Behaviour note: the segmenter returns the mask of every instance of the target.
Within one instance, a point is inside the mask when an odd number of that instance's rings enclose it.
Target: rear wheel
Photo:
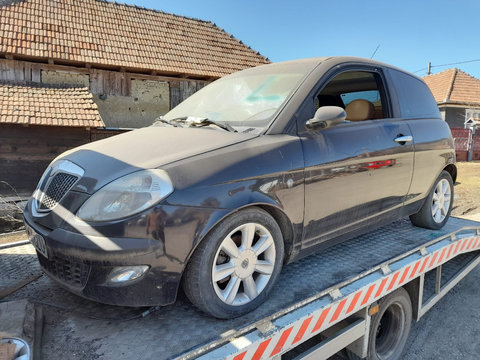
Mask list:
[[[400,359],[411,329],[412,313],[412,307],[410,298],[406,290],[401,288],[382,299],[379,303],[379,310],[371,319],[368,343],[368,354],[366,359],[371,360],[396,360]],[[347,350],[348,359],[360,359],[357,355]]]
[[[451,176],[447,171],[443,171],[437,179],[433,187],[419,212],[410,216],[411,222],[416,226],[435,230],[443,227],[448,220],[453,206],[453,200],[454,194],[453,181]]]
[[[283,238],[280,228],[273,218],[266,212],[256,207],[240,211],[221,222],[202,242],[193,255],[185,271],[183,287],[186,294],[192,303],[205,312],[219,318],[232,318],[248,313],[265,301],[281,269],[284,255]]]

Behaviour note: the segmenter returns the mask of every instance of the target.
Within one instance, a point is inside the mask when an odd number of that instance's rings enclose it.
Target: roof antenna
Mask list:
[[[370,58],[370,59],[374,59],[373,58],[375,55],[380,46],[380,44],[378,44],[376,48],[372,54]]]
[[[428,62],[427,73],[427,75],[431,75],[431,62]]]

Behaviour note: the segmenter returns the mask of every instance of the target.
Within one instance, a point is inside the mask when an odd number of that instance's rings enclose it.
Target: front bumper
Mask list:
[[[111,305],[136,306],[167,305],[175,301],[183,270],[188,259],[199,240],[209,227],[225,214],[224,210],[170,206],[158,206],[156,210],[151,209],[130,219],[103,228],[90,229],[88,233],[75,230],[71,225],[61,228],[49,229],[39,224],[32,215],[27,204],[24,214],[24,222],[44,238],[47,257],[37,251],[39,262],[45,272],[54,280],[72,292],[86,298]],[[120,266],[133,266],[135,265],[148,265],[149,269],[142,277],[127,283],[111,284],[106,281],[113,268]],[[116,229],[113,234],[143,234],[144,237],[110,236],[105,229],[112,228]],[[154,213],[157,218],[153,229],[147,219]],[[118,231],[119,226],[124,229]]]

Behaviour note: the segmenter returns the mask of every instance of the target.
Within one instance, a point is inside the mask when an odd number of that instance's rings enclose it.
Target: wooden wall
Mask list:
[[[33,192],[41,176],[48,165],[56,156],[70,149],[86,143],[118,134],[125,131],[115,130],[106,130],[71,127],[47,126],[25,126],[10,124],[0,124],[0,195],[14,195],[12,187],[20,194],[29,194]]]
[[[22,81],[40,83],[42,82],[42,70],[76,73],[89,76],[89,90],[94,94],[107,95],[130,96],[131,79],[136,79],[168,82],[171,90],[170,98],[171,108],[175,106],[182,101],[206,85],[210,81],[204,80],[169,77],[122,71],[114,71],[92,68],[83,68],[71,66],[30,62],[17,60],[0,59],[0,80],[13,81]]]

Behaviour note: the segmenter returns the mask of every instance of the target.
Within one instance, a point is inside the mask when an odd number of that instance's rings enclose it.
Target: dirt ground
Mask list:
[[[475,162],[461,162],[457,163],[458,173],[457,181],[454,189],[455,193],[454,207],[451,215],[468,218],[472,220],[480,221],[480,161]]]

